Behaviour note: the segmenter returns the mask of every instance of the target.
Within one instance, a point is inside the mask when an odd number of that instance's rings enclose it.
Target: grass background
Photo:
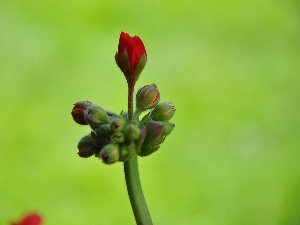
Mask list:
[[[0,97],[1,104],[0,129],[0,224],[7,224],[12,220],[16,220],[26,211],[37,211],[43,215],[46,225],[58,224],[69,225],[96,224],[135,224],[127,195],[121,162],[108,167],[95,158],[82,159],[77,156],[76,142],[88,132],[88,128],[75,125],[70,116],[72,104],[81,100],[89,100],[117,112],[126,109],[126,81],[114,61],[120,30],[142,37],[148,52],[148,63],[136,87],[156,82],[161,93],[161,101],[173,101],[177,109],[173,122],[177,126],[158,152],[149,157],[140,159],[140,169],[144,192],[155,224],[224,225],[240,224],[247,225],[300,225],[300,87],[300,4],[297,0],[205,1],[99,1],[91,0],[15,1],[1,0],[0,5]]]

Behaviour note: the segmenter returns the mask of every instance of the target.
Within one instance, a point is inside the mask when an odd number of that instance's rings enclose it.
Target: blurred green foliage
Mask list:
[[[297,0],[207,1],[97,1],[93,0],[43,1],[15,1],[1,0],[0,5],[0,97],[1,104],[0,129],[0,224],[7,224],[27,211],[38,211],[45,217],[45,225],[62,224],[66,225],[99,224],[135,224],[127,195],[121,163],[109,166],[94,158],[82,159],[77,156],[76,142],[90,129],[75,124],[70,117],[72,104],[81,100],[89,100],[116,112],[126,109],[126,82],[114,61],[120,30],[142,37],[148,52],[148,63],[138,82],[137,87],[156,82],[161,93],[161,101],[174,101],[177,111],[173,121],[177,126],[158,152],[149,157],[140,159],[140,169],[144,192],[155,224],[224,225],[240,224],[247,225],[300,225],[300,87],[300,4]]]

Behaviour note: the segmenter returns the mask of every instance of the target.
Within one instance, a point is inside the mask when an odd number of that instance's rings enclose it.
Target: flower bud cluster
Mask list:
[[[170,134],[175,126],[175,125],[168,121],[174,116],[176,110],[171,102],[163,102],[159,103],[160,98],[160,94],[155,84],[150,84],[152,85],[147,85],[139,89],[136,96],[136,108],[135,117],[139,116],[142,111],[151,110],[147,115],[143,117],[139,124],[142,130],[143,141],[140,147],[138,154],[140,156],[147,156],[151,154],[160,148],[160,144],[164,142],[166,136]]]
[[[174,115],[176,110],[171,102],[159,102],[160,98],[160,94],[155,84],[150,84],[139,89],[136,95],[136,109],[132,121],[128,121],[127,112],[123,112],[119,115],[113,112],[104,110],[103,108],[88,101],[77,102],[74,106],[71,113],[75,122],[81,125],[89,125],[92,131],[82,138],[78,144],[78,155],[83,158],[86,158],[94,155],[102,159],[105,164],[111,164],[120,161],[125,161],[129,159],[132,152],[136,152],[140,156],[147,156],[158,150],[165,139],[173,130],[175,125],[169,121]],[[139,119],[141,112],[149,111],[140,121]]]
[[[95,155],[97,157],[101,158],[105,164],[109,164],[130,159],[132,153],[142,156],[147,156],[158,150],[165,139],[173,130],[175,125],[169,121],[174,115],[176,110],[171,102],[160,102],[160,93],[155,84],[146,85],[138,90],[136,97],[136,109],[133,114],[133,103],[132,96],[135,84],[144,68],[147,61],[147,52],[143,42],[138,36],[131,36],[125,32],[121,32],[119,40],[118,49],[115,55],[115,60],[118,66],[123,73],[128,83],[128,113],[122,111],[120,116],[113,112],[104,110],[103,108],[88,101],[77,102],[74,106],[71,113],[74,121],[81,125],[89,125],[92,131],[82,138],[78,144],[79,156],[85,158]],[[149,112],[141,120],[139,118],[142,112]]]
[[[125,112],[119,115],[109,111],[105,111],[102,107],[93,104],[87,101],[83,101],[75,104],[71,113],[75,122],[82,125],[89,125],[91,129],[91,132],[80,140],[78,144],[78,155],[83,158],[86,158],[94,155],[102,159],[105,164],[111,164],[120,161],[125,161],[130,157],[130,153],[136,149],[136,145],[141,135],[141,131],[139,127],[133,123],[127,121],[127,116]]]

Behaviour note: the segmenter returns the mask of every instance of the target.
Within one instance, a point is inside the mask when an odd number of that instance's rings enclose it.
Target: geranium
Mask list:
[[[137,80],[139,75],[142,71],[146,63],[147,59],[147,53],[144,45],[142,41],[139,36],[134,36],[132,37],[128,34],[124,32],[121,32],[119,40],[118,49],[118,51],[115,56],[116,63],[124,74],[128,82],[136,81]]]
[[[12,222],[11,225],[41,225],[43,221],[41,216],[39,214],[35,213],[31,213],[24,215],[24,217],[18,222]]]

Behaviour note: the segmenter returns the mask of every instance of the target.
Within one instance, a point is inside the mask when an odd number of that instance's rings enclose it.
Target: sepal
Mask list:
[[[146,54],[142,54],[135,68],[134,67],[133,76],[132,74],[133,79],[137,80],[139,77],[139,76],[145,67],[147,60],[147,56]]]

